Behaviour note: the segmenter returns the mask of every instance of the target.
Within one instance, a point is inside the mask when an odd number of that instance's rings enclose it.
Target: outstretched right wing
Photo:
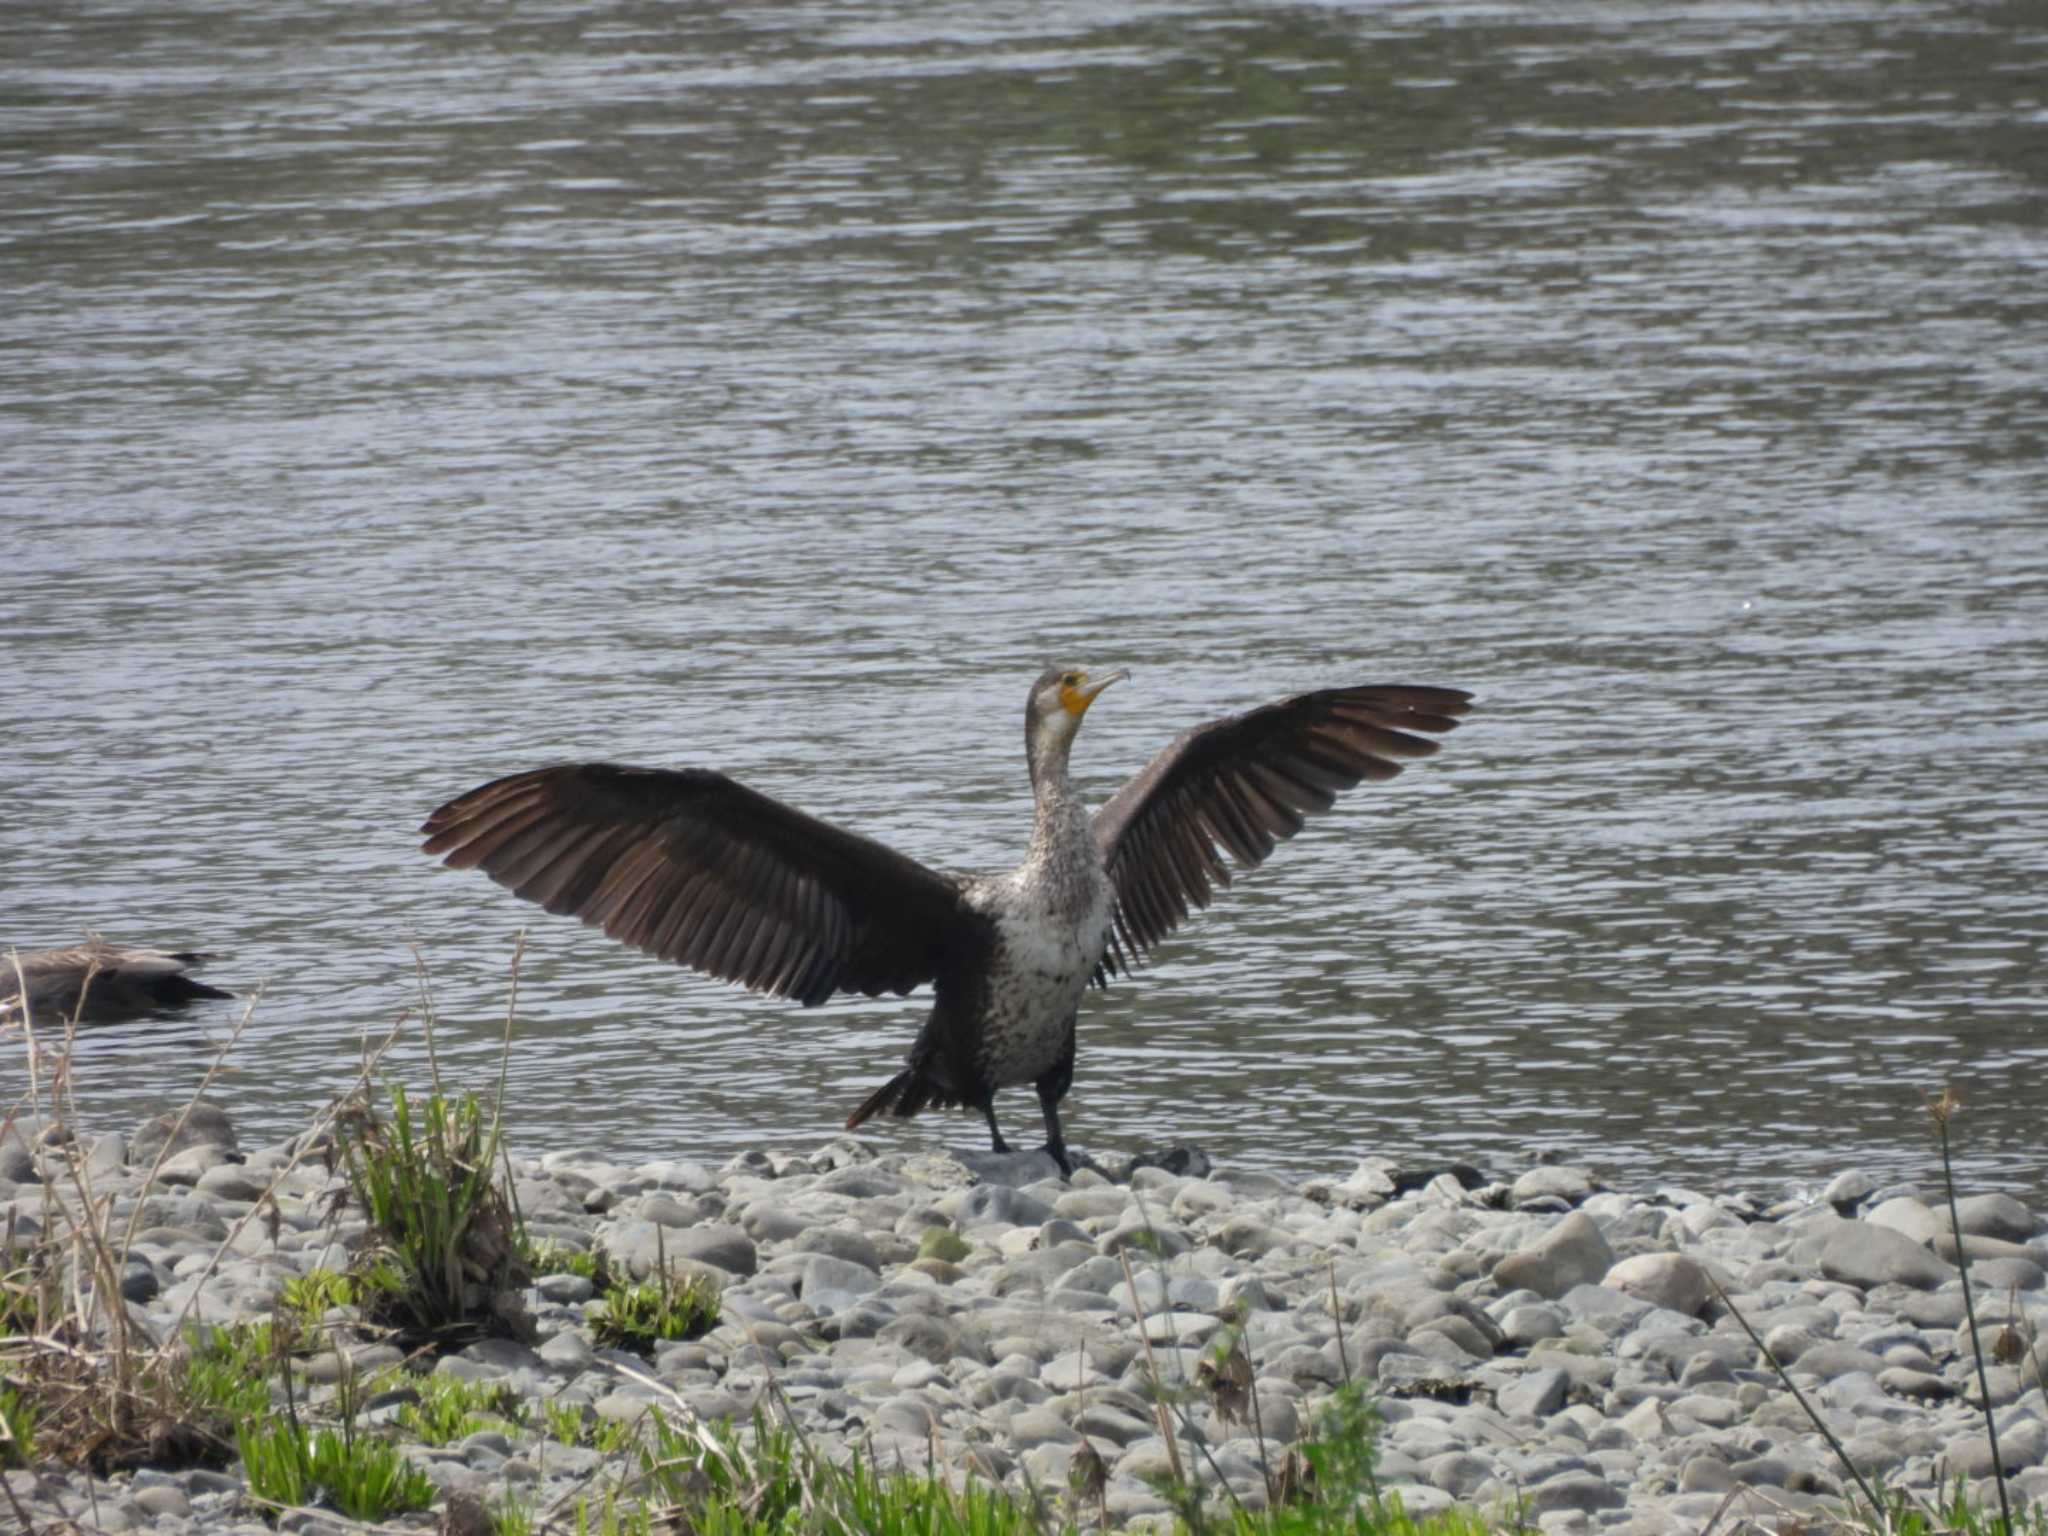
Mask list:
[[[556,914],[570,914],[650,954],[749,988],[815,1005],[839,993],[908,993],[982,941],[976,919],[961,906],[955,881],[888,847],[818,820],[707,769],[664,770],[591,763],[549,767],[494,780],[438,808],[421,827],[424,851],[457,868],[479,868],[500,884]]]

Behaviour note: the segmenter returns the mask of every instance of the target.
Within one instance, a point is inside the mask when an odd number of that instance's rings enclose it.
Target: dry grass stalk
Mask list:
[[[1149,1373],[1154,1385],[1154,1408],[1175,1483],[1187,1487],[1187,1478],[1173,1430],[1161,1376],[1149,1334],[1146,1329],[1147,1314],[1137,1289],[1127,1246],[1119,1249],[1119,1258],[1136,1317]]]
[[[99,1194],[74,1134],[58,1169],[54,1135],[79,1123],[71,1068],[80,1020],[68,1019],[61,1046],[51,1050],[25,1009],[21,1026],[32,1070],[23,1099],[0,1122],[0,1135],[16,1126],[24,1105],[47,1130],[42,1232],[27,1262],[42,1284],[32,1325],[23,1336],[0,1342],[0,1356],[15,1367],[17,1384],[36,1405],[41,1441],[66,1461],[101,1473],[139,1465],[222,1464],[234,1453],[227,1425],[184,1392],[182,1367],[195,1295],[162,1338],[137,1338],[121,1294],[119,1277],[145,1213],[141,1200],[118,1231],[111,1215],[114,1198]],[[254,993],[174,1121],[138,1186],[145,1191],[155,1184],[180,1135],[246,1031],[261,995]],[[231,1252],[251,1221],[274,1218],[278,1189],[334,1120],[337,1107],[329,1107],[249,1210],[229,1230],[200,1273],[210,1276]],[[359,1089],[398,1036],[398,1025],[365,1059]]]

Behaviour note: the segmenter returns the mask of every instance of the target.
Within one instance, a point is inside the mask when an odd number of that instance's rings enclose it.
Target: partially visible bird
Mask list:
[[[194,979],[187,972],[219,957],[200,952],[170,952],[118,945],[92,933],[84,945],[22,952],[0,950],[0,1021],[17,1021],[26,1005],[28,1018],[52,1025],[74,1018],[92,1023],[117,1022],[160,1010],[179,1008],[197,999],[227,999],[234,994]]]
[[[852,1112],[848,1128],[879,1114],[906,1118],[929,1106],[973,1108],[986,1118],[995,1151],[1007,1152],[992,1106],[998,1088],[1035,1085],[1053,1160],[1072,1173],[1057,1110],[1073,1079],[1077,1009],[1087,985],[1126,973],[1232,877],[1223,854],[1249,869],[1361,779],[1386,780],[1436,746],[1471,704],[1466,691],[1422,686],[1359,686],[1306,693],[1185,730],[1091,817],[1069,779],[1069,753],[1084,714],[1103,690],[1129,674],[1053,666],[1031,685],[1024,734],[1036,810],[1029,849],[1015,870],[983,876],[942,873],[885,846],[794,810],[715,771],[580,763],[536,769],[491,781],[437,808],[422,825],[423,851],[459,868],[475,868],[552,913],[573,914],[624,943],[750,989],[817,1005],[840,993],[876,996],[933,984],[933,1008],[901,1071]]]

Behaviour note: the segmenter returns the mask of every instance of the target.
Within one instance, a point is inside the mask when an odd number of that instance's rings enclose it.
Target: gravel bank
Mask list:
[[[858,1445],[921,1470],[935,1437],[946,1466],[1060,1490],[1084,1436],[1107,1463],[1109,1514],[1128,1525],[1165,1511],[1145,1478],[1165,1468],[1147,1372],[1190,1378],[1228,1318],[1243,1314],[1268,1457],[1305,1432],[1346,1373],[1375,1383],[1385,1421],[1381,1475],[1415,1509],[1524,1500],[1544,1531],[1680,1532],[1838,1505],[1849,1488],[1836,1459],[1708,1283],[1715,1278],[1867,1473],[1931,1497],[1944,1480],[1990,1473],[1956,1263],[1969,1262],[1988,1341],[2012,1321],[2017,1345],[2048,1329],[2048,1225],[2003,1194],[1964,1198],[1959,1239],[1931,1189],[1883,1188],[1850,1171],[1812,1201],[1775,1204],[1678,1188],[1606,1192],[1586,1170],[1551,1165],[1472,1189],[1451,1173],[1410,1178],[1375,1163],[1300,1187],[1179,1153],[1116,1180],[1088,1170],[1063,1183],[1040,1156],[900,1154],[842,1139],[808,1153],[748,1153],[718,1168],[678,1158],[626,1167],[589,1152],[514,1161],[520,1205],[535,1233],[644,1272],[659,1251],[721,1285],[725,1318],[706,1338],[660,1348],[651,1361],[594,1347],[587,1279],[542,1275],[525,1299],[538,1327],[533,1345],[491,1340],[442,1358],[434,1368],[622,1421],[678,1400],[710,1420],[772,1406],[771,1376],[815,1445],[834,1452]],[[0,1141],[0,1216],[26,1235],[62,1218],[58,1159],[79,1156],[131,1241],[121,1283],[133,1317],[161,1338],[180,1324],[265,1318],[285,1278],[342,1264],[361,1223],[327,1214],[336,1180],[317,1162],[282,1175],[274,1220],[256,1204],[292,1155],[288,1146],[242,1152],[226,1115],[203,1110],[148,1184],[163,1127],[43,1149],[31,1125]],[[142,1471],[103,1481],[46,1465],[4,1474],[30,1517],[112,1532],[260,1532],[236,1471]],[[625,1459],[550,1439],[536,1410],[529,1425],[412,1453],[441,1489],[545,1507],[600,1485]],[[2004,1461],[2019,1496],[2048,1500],[2044,1346],[1989,1371]],[[1200,1397],[1191,1409],[1214,1464],[1248,1504],[1262,1501],[1261,1441]],[[342,1329],[339,1344],[361,1372],[399,1358],[392,1346]],[[306,1363],[316,1391],[343,1369],[332,1352]],[[287,1530],[342,1523],[287,1515]]]

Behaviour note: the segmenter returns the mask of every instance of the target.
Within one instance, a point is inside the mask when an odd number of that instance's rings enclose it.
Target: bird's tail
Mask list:
[[[847,1119],[845,1128],[852,1129],[878,1114],[887,1114],[897,1118],[910,1118],[926,1108],[947,1102],[936,1086],[917,1066],[912,1066],[897,1074],[864,1101]]]

